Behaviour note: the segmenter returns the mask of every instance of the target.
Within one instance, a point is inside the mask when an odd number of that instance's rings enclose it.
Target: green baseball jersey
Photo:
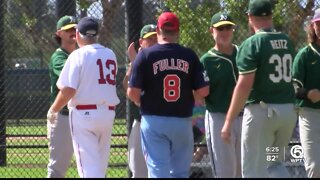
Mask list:
[[[320,46],[319,46],[314,43],[313,43],[301,49],[296,56],[293,63],[293,68],[292,72],[293,80],[298,83],[299,83],[300,86],[305,88],[309,90],[312,89],[320,89],[320,52]],[[297,100],[298,105],[302,107],[307,107],[311,108],[320,109],[320,102],[314,103],[313,103],[309,100]]]
[[[51,85],[51,91],[50,102],[53,103],[59,91],[58,86],[57,88],[56,83],[67,59],[69,55],[70,54],[66,51],[60,48],[58,48],[52,55],[49,64],[49,73]],[[66,105],[63,109],[66,110],[68,110]]]
[[[244,74],[255,73],[255,78],[253,87],[249,97],[246,103],[258,103],[261,101],[268,103],[275,103],[279,104],[286,103],[294,103],[294,91],[291,72],[294,53],[293,45],[288,36],[280,32],[277,32],[272,29],[262,29],[255,34],[244,41],[239,48],[236,60],[239,71],[239,74]]]
[[[138,121],[142,120],[141,119],[140,109],[137,105],[136,106],[134,102],[130,101],[131,115],[132,113],[133,118],[137,120]]]
[[[232,95],[238,76],[238,70],[236,64],[236,60],[235,62],[237,52],[237,48],[238,47],[234,46],[234,50],[231,56],[224,54],[212,48],[206,53],[202,56],[200,60],[204,67],[206,71],[210,81],[209,80],[210,86],[210,90],[209,94],[205,99],[206,107],[208,111],[213,112],[218,112],[227,113],[228,108],[231,101]]]

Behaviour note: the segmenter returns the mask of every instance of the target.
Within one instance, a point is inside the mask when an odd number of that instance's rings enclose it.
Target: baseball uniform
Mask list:
[[[70,129],[68,118],[69,112],[66,106],[59,112],[58,116],[56,126],[51,126],[51,123],[47,123],[48,130],[49,146],[49,162],[47,167],[48,169],[48,178],[61,178],[65,177],[66,172],[70,164],[71,159],[73,154],[73,150]],[[50,102],[53,103],[59,91],[56,85],[56,83],[63,67],[69,55],[69,53],[64,49],[60,47],[52,54],[49,64],[49,74],[50,78],[51,88]],[[75,27],[76,23],[75,17],[69,16],[63,16],[57,23],[57,30],[67,30]],[[74,47],[76,42],[74,40]]]
[[[75,90],[74,96],[69,100],[68,105],[70,112],[70,124],[73,146],[76,158],[78,173],[80,177],[90,178],[91,177],[104,178],[108,164],[108,159],[110,151],[112,128],[115,115],[115,106],[120,102],[116,92],[116,77],[118,68],[115,54],[112,50],[97,43],[90,43],[81,47],[70,54],[57,82],[58,89],[62,89],[67,87]],[[79,34],[78,38],[83,37],[82,41],[96,35],[98,31],[98,23],[93,18],[87,17],[83,17],[77,25],[77,30]],[[80,43],[77,38],[78,45]]]
[[[291,41],[286,35],[271,28],[272,29],[261,29],[254,35],[245,40],[240,47],[237,56],[237,64],[240,74],[255,73],[255,77],[253,87],[245,106],[242,127],[242,144],[241,142],[242,173],[243,177],[289,177],[289,174],[282,162],[284,158],[284,151],[288,144],[297,120],[296,113],[294,110],[294,90],[292,82],[291,70],[294,54],[294,49]],[[277,154],[273,159],[268,159],[267,148],[277,149]]]
[[[134,62],[132,75],[129,83],[129,87],[141,88],[143,92],[141,96],[141,112],[142,116],[141,131],[143,149],[148,167],[149,177],[188,177],[190,164],[192,160],[193,148],[193,141],[192,124],[191,119],[194,102],[192,90],[197,89],[206,85],[203,75],[203,68],[199,60],[194,52],[177,44],[172,43],[170,44],[157,44],[140,52]]]
[[[220,133],[223,126],[226,114],[231,101],[232,95],[238,76],[238,70],[236,64],[237,47],[234,44],[234,47],[232,55],[227,55],[213,48],[203,55],[200,60],[208,74],[210,85],[210,93],[205,99],[207,110],[205,116],[206,138],[209,155],[213,174],[213,176],[217,178],[234,177],[241,177],[240,153],[241,133],[241,127],[242,117],[238,117],[235,121],[235,123],[231,132],[232,140],[231,144],[225,144],[220,137]]]
[[[303,149],[304,155],[304,162],[306,171],[309,178],[313,178],[320,177],[320,158],[318,154],[320,151],[320,121],[319,123],[320,115],[320,102],[314,103],[307,98],[303,99],[298,99],[298,105],[300,106],[299,113],[299,127],[301,144]],[[320,89],[320,52],[320,46],[315,43],[311,43],[300,50],[296,56],[293,65],[293,79],[299,86],[308,90],[315,89]]]
[[[132,117],[129,117],[134,119],[134,122],[129,124],[132,124],[132,128],[128,139],[128,143],[129,155],[128,153],[129,169],[131,170],[132,174],[132,178],[146,178],[148,177],[148,173],[146,163],[142,152],[141,143],[140,129],[141,117],[139,110],[139,107],[135,105],[132,101],[130,101],[130,105],[132,114]],[[148,24],[143,27],[140,32],[140,40],[139,40],[141,47],[139,48],[147,48],[157,42],[152,40],[152,38],[156,38],[156,26],[153,24]],[[131,72],[131,67],[128,71],[130,70],[130,74]]]

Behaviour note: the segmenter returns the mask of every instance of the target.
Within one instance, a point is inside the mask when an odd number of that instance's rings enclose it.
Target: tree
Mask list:
[[[174,1],[170,0],[164,0],[164,4],[166,8],[175,13],[176,13],[179,18],[180,22],[180,43],[186,46],[191,48],[200,56],[213,46],[212,38],[208,30],[210,26],[211,18],[215,12],[221,11],[220,2],[216,0],[178,0]]]
[[[271,0],[274,7],[273,12],[274,18],[274,27],[278,30],[286,32],[293,41],[295,46],[299,48],[299,43],[305,42],[305,32],[301,29],[303,29],[303,23],[307,16],[312,15],[312,11],[315,6],[315,0]],[[230,0],[223,0],[226,9],[230,12],[232,16],[237,18],[237,24],[240,24],[240,27],[247,24],[247,18],[242,18],[247,16],[245,13],[247,10],[249,0],[236,0],[238,1]],[[248,28],[241,28],[240,31],[244,33]]]

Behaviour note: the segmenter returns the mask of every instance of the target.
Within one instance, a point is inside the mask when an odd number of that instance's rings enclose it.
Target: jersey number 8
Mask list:
[[[173,102],[177,101],[180,97],[180,78],[176,75],[166,75],[166,76],[163,80],[163,86],[164,88],[163,93],[164,99],[168,102]]]

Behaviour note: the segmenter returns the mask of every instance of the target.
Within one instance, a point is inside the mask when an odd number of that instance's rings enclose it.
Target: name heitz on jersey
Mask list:
[[[273,49],[288,49],[287,44],[287,40],[279,39],[281,40],[271,40],[270,43]]]
[[[153,71],[155,76],[158,72],[158,71],[173,70],[177,70],[182,71],[188,74],[189,64],[187,61],[180,59],[175,60],[174,58],[169,59],[165,59],[159,60],[153,63]]]

